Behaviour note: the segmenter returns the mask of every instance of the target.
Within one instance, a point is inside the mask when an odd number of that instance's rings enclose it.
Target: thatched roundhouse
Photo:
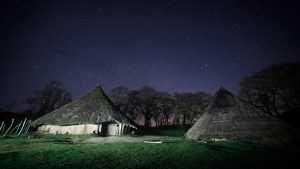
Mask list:
[[[78,100],[73,101],[54,111],[39,118],[32,122],[32,126],[38,127],[37,131],[40,133],[67,134],[89,134],[96,133],[103,136],[118,135],[131,132],[136,129],[135,125],[130,122],[125,115],[118,111],[116,107],[107,96],[101,88],[99,84],[97,87],[82,97]]]
[[[285,123],[278,119],[272,116],[266,114],[257,108],[248,103],[244,100],[234,95],[225,89],[221,87],[217,92],[203,114],[197,122],[189,129],[185,135],[186,139],[199,140],[216,140],[218,139],[248,141],[260,143],[274,144],[281,143],[289,143],[291,140],[290,129]]]

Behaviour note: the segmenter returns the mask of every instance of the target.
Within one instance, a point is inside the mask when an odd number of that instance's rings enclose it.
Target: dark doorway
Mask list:
[[[108,127],[109,123],[102,123],[101,129],[100,136],[107,136],[108,134]]]

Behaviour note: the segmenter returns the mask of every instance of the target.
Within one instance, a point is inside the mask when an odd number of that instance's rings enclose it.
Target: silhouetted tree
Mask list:
[[[135,110],[138,111],[142,116],[143,114],[144,122],[144,126],[148,127],[151,126],[151,120],[152,114],[156,105],[156,99],[155,101],[156,94],[156,90],[150,87],[142,87],[140,90],[136,91],[136,100],[135,105],[136,103]]]
[[[119,87],[112,88],[110,92],[110,97],[111,99],[118,108],[122,113],[126,114],[127,110],[129,107],[129,94],[130,90],[127,87],[123,86],[117,86]]]
[[[152,98],[153,100],[153,105],[151,113],[151,115],[154,121],[156,126],[168,125],[168,123],[172,109],[173,104],[174,106],[174,101],[173,96],[166,92],[155,91],[155,92]]]
[[[133,90],[131,90],[124,86],[118,86],[116,87],[111,89],[110,93],[110,97],[111,99],[120,111],[121,112],[126,115],[129,119],[133,121],[137,121],[140,120],[140,116],[139,112],[136,111],[137,100],[136,96],[137,92]]]
[[[151,126],[152,122],[154,121],[156,126],[162,125],[164,123],[168,123],[170,111],[171,102],[172,96],[166,92],[162,92],[158,91],[153,88],[149,87],[142,87],[142,88],[138,90],[134,90],[127,92],[127,97],[123,97],[120,93],[125,93],[123,92],[117,92],[115,91],[124,91],[124,87],[122,87],[122,90],[118,86],[117,90],[115,88],[114,90],[116,95],[119,95],[119,97],[112,96],[112,98],[123,98],[121,99],[120,99],[122,103],[120,104],[117,101],[117,105],[122,105],[127,108],[123,108],[123,110],[125,110],[127,117],[128,117],[132,120],[138,121],[144,120],[144,126],[148,127]],[[118,100],[119,99],[112,99],[114,100]]]
[[[175,104],[174,108],[175,116],[174,120],[177,125],[180,123],[183,127],[186,124],[192,124],[197,116],[201,115],[211,99],[211,95],[207,93],[203,92],[200,92],[196,93],[176,93],[175,96]]]
[[[72,100],[72,96],[70,92],[69,92],[64,88],[60,82],[56,81],[51,81],[50,83],[46,85],[43,89],[35,91],[35,96],[27,98],[24,102],[29,105],[30,105],[30,109],[32,114],[32,118],[36,118],[46,114],[68,103]]]
[[[169,125],[169,121],[171,117],[171,115],[173,112],[173,108],[175,104],[174,96],[173,96],[170,94],[166,92],[163,92],[160,98],[161,114],[161,118],[159,119],[160,121],[160,125],[167,125],[167,126]]]
[[[0,112],[13,112],[13,108],[14,109],[16,105],[16,101],[10,101],[9,103],[0,107]]]
[[[143,120],[144,122],[144,126],[149,127],[154,122],[155,126],[169,125],[169,122],[174,115],[175,111],[177,116],[182,122],[184,126],[185,123],[193,123],[196,116],[202,113],[204,109],[207,105],[211,97],[209,94],[203,92],[182,94],[176,94],[175,97],[167,92],[158,91],[153,88],[149,87],[143,87],[138,90],[130,90],[124,86],[119,86],[112,89],[110,93],[110,97],[119,109],[123,113],[132,120],[139,123]]]
[[[271,66],[256,73],[250,76],[245,77],[241,80],[240,85],[240,89],[239,94],[249,102],[254,105],[261,108],[264,111],[269,114],[275,115],[279,116],[282,112],[293,111],[299,109],[300,101],[300,62],[296,63],[292,63],[282,64]]]

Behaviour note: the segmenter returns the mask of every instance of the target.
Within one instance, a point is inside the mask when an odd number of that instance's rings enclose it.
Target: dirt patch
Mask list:
[[[158,141],[167,142],[169,143],[173,141],[181,140],[181,138],[172,137],[156,136],[151,136],[133,137],[128,137],[124,136],[120,137],[116,136],[111,136],[109,137],[96,137],[90,138],[84,141],[86,143],[104,143],[121,142],[136,142],[153,141]]]

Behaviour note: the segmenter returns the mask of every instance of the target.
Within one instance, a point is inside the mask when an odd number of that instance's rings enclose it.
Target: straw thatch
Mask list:
[[[225,89],[221,87],[217,92],[213,98],[212,101],[206,109],[204,113],[200,118],[188,131],[185,135],[186,138],[194,140],[213,140],[217,139],[226,140],[233,140],[248,141],[262,143],[286,143],[291,141],[291,137],[288,126],[280,120],[272,116],[266,114],[257,108],[248,103],[244,100],[234,95]]]
[[[98,124],[108,122],[115,122],[124,124],[134,128],[136,127],[128,120],[126,116],[119,112],[115,105],[114,105],[101,88],[99,84],[97,87],[79,99],[71,102],[56,110],[37,119],[32,123],[33,126],[48,125],[57,125],[64,126],[68,125],[91,124]]]

